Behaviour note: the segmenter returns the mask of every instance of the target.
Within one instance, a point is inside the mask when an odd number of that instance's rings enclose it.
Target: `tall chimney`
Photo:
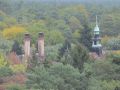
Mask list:
[[[24,49],[25,55],[25,59],[28,60],[30,56],[30,34],[26,33],[24,37]]]
[[[44,33],[40,32],[38,38],[38,50],[40,62],[41,60],[43,62],[45,58],[44,45]]]

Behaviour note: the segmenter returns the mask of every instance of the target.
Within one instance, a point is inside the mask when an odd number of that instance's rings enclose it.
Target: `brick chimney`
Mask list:
[[[45,58],[44,45],[44,33],[40,32],[38,38],[38,52],[40,61],[42,61],[43,62]]]
[[[25,54],[25,58],[27,61],[30,56],[30,34],[26,33],[24,36],[24,54],[25,52],[24,56]]]

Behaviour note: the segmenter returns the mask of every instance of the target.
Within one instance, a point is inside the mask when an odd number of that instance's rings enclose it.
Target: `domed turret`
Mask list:
[[[94,52],[95,52],[99,55],[102,54],[102,48],[100,34],[100,30],[98,26],[97,17],[96,15],[96,25],[94,29],[94,34],[92,47]]]

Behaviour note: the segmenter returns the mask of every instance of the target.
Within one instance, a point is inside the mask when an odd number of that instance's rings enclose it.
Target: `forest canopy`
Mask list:
[[[38,90],[120,90],[120,27],[120,0],[0,0],[0,90],[5,88],[5,90]],[[92,40],[94,32],[93,31],[96,24],[96,16],[98,16],[98,25],[100,29],[100,35],[102,42],[101,42],[104,52],[104,54],[101,58],[94,53],[91,54],[92,50]],[[39,62],[38,57],[35,56],[38,54],[38,35],[40,32],[44,32],[45,48],[45,59],[44,63]],[[24,48],[24,34],[30,34],[31,46],[30,50],[31,55],[28,61],[24,57],[22,62],[21,58],[25,55]],[[13,81],[13,84],[9,83]]]

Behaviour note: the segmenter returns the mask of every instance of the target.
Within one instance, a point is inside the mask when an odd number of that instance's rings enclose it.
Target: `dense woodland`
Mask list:
[[[120,90],[120,30],[120,0],[0,0],[0,86],[1,90]],[[25,33],[31,33],[31,40],[32,58],[29,60],[30,68],[27,68],[24,63],[15,64],[11,64],[8,57],[11,52],[15,52],[18,56],[24,54],[23,46],[24,42],[23,41]],[[100,26],[102,40],[103,50],[107,52],[103,57],[96,59],[90,56],[89,54],[91,51],[93,32],[95,25],[96,14],[98,16],[99,28]],[[44,32],[45,36],[45,53],[46,57],[44,63],[40,64],[35,56],[36,51],[36,41],[38,37],[38,32]],[[3,81],[10,78],[16,75],[19,79],[22,83],[13,82],[13,83]],[[19,77],[20,74],[23,77]]]

